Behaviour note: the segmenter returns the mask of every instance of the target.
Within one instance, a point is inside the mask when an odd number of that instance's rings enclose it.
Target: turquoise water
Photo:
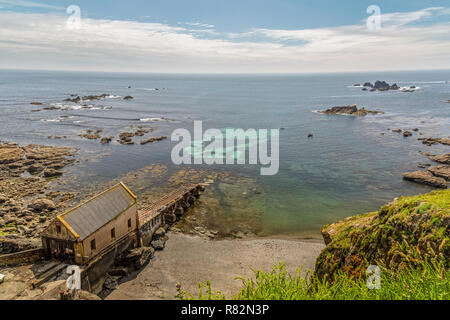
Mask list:
[[[425,147],[417,140],[418,134],[407,139],[386,129],[419,129],[426,136],[448,136],[450,132],[450,104],[441,101],[450,99],[450,71],[313,75],[270,75],[265,76],[235,75],[165,75],[0,71],[0,139],[17,142],[75,146],[80,148],[83,157],[102,156],[100,161],[82,162],[70,169],[83,181],[105,181],[156,162],[162,162],[171,166],[170,154],[173,143],[168,140],[148,145],[123,146],[118,144],[102,145],[97,141],[84,140],[77,135],[88,129],[103,129],[102,136],[116,135],[120,132],[129,130],[130,125],[147,125],[157,129],[151,136],[169,135],[177,128],[193,129],[193,120],[203,120],[203,128],[284,129],[280,131],[280,170],[276,176],[259,176],[260,166],[226,166],[226,169],[255,177],[264,191],[264,213],[261,220],[266,234],[301,234],[319,230],[320,226],[357,213],[372,211],[397,196],[427,192],[430,188],[402,181],[402,172],[416,169],[418,163],[428,160],[417,151],[444,152],[444,146]],[[360,117],[320,115],[312,111],[339,105],[357,104],[368,109],[385,111],[383,115]],[[352,85],[380,79],[403,86],[413,85],[421,88],[413,93],[391,92],[364,92]],[[91,102],[93,109],[77,109],[76,105],[61,101],[71,94],[85,95],[108,93],[117,97]],[[67,110],[31,111],[62,102]],[[60,140],[46,139],[50,135],[67,136]],[[121,98],[128,94],[135,98],[126,102]],[[44,106],[29,105],[33,101],[44,102]],[[309,133],[315,134],[313,139],[306,138]],[[162,118],[157,123],[151,118]]]

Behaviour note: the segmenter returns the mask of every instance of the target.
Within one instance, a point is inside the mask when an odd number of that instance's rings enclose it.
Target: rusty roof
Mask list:
[[[58,216],[58,218],[76,237],[82,240],[86,238],[92,234],[125,211],[136,203],[136,197],[122,182],[90,199],[76,207]]]

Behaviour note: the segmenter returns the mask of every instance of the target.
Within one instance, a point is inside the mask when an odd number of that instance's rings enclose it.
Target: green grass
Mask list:
[[[302,277],[300,268],[291,274],[286,269],[285,264],[281,263],[270,272],[254,271],[255,279],[249,279],[237,278],[242,281],[242,287],[239,293],[231,298],[237,300],[450,300],[450,275],[443,265],[434,263],[426,264],[416,269],[406,269],[401,272],[395,272],[387,270],[381,270],[380,289],[369,289],[366,280],[350,278],[346,273],[338,273],[333,283],[322,281],[312,273],[307,273],[306,277]],[[212,291],[210,281],[205,284],[199,283],[199,293],[195,295],[182,291],[181,286],[177,286],[178,292],[177,299],[186,300],[214,300],[227,298],[219,291]]]

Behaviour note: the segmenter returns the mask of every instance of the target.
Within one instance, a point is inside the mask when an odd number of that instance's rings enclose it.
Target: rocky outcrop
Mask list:
[[[385,81],[384,81],[377,80],[374,85],[370,82],[368,82],[364,83],[363,88],[364,86],[363,90],[366,91],[369,89],[367,88],[371,88],[370,92],[378,91],[399,90],[400,90],[400,87],[396,84],[391,85]]]
[[[317,111],[320,113],[330,115],[346,115],[361,116],[365,116],[369,114],[375,115],[378,114],[382,114],[385,112],[378,111],[374,111],[366,110],[364,107],[360,109],[358,109],[356,104],[352,104],[354,105],[342,106],[336,106],[326,110],[322,111]]]
[[[450,165],[440,165],[442,166],[436,166],[430,167],[429,166],[428,171],[431,172],[434,176],[442,178],[448,181],[450,181]]]
[[[401,198],[381,208],[378,212],[370,213],[348,218],[340,222],[326,226],[321,230],[327,247],[323,250],[317,260],[315,271],[318,276],[322,278],[333,279],[338,272],[344,272],[355,277],[364,277],[366,269],[370,265],[383,266],[392,270],[401,270],[408,266],[418,266],[425,261],[432,262],[442,262],[448,268],[450,264],[450,190],[441,190],[418,196]]]
[[[165,136],[159,136],[161,137],[156,137],[150,138],[146,140],[141,141],[140,144],[143,145],[150,143],[152,143],[156,141],[160,141],[168,138]]]
[[[419,141],[422,141],[422,143],[428,146],[439,144],[450,146],[450,139],[444,138],[435,138],[431,137],[429,138],[418,138]]]
[[[433,187],[446,189],[447,187],[447,181],[441,177],[437,177],[430,172],[428,171],[422,171],[417,171],[405,173],[404,172],[403,179],[405,180],[415,182],[421,184],[428,185]]]
[[[26,250],[35,249],[41,247],[41,239],[26,239],[16,236],[7,236],[5,237],[0,237],[0,255],[9,254]]]
[[[122,99],[127,100],[131,100],[134,98],[131,96],[126,96]]]
[[[449,153],[438,156],[430,157],[431,160],[442,164],[450,164],[450,153]]]

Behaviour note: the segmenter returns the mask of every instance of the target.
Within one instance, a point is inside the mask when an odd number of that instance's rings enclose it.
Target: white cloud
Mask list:
[[[257,29],[238,34],[220,34],[213,29],[197,25],[171,26],[166,24],[129,21],[82,19],[79,31],[66,29],[67,16],[51,14],[28,14],[12,12],[0,12],[0,68],[30,68],[154,72],[336,72],[344,71],[422,69],[450,69],[450,22],[427,25],[418,25],[414,23],[447,12],[447,8],[431,8],[414,12],[383,15],[383,28],[379,30],[368,30],[364,23],[349,26],[296,30],[281,30]]]

